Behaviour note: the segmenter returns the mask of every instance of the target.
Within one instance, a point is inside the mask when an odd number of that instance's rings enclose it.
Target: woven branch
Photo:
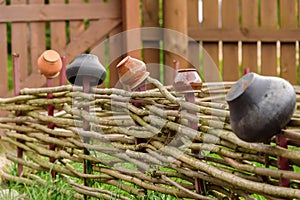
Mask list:
[[[201,91],[195,94],[195,103],[186,102],[184,95],[175,92],[173,86],[164,86],[156,80],[148,76],[147,81],[157,87],[146,91],[127,91],[115,88],[92,88],[91,94],[83,93],[82,87],[75,87],[71,85],[47,88],[39,88],[23,89],[20,96],[0,99],[0,110],[5,110],[10,112],[9,116],[0,118],[0,128],[4,130],[1,139],[24,150],[25,157],[19,158],[11,154],[6,155],[9,160],[24,165],[24,182],[34,180],[42,182],[33,172],[38,171],[56,171],[71,185],[76,192],[75,197],[81,198],[80,194],[100,198],[99,193],[103,193],[103,198],[107,199],[114,195],[111,191],[74,184],[68,176],[78,180],[87,179],[117,187],[118,189],[141,198],[148,194],[144,191],[151,190],[182,198],[199,198],[206,199],[226,197],[252,199],[252,193],[263,195],[266,199],[299,198],[299,189],[276,186],[281,178],[290,179],[291,185],[300,186],[300,177],[297,172],[276,169],[278,157],[289,158],[289,167],[300,166],[299,152],[300,142],[300,90],[296,86],[297,100],[297,110],[282,135],[287,138],[289,149],[279,147],[274,144],[248,143],[239,139],[233,132],[230,125],[228,106],[225,101],[225,95],[233,84],[224,82],[216,83],[204,83]],[[210,197],[200,195],[195,192],[194,183],[195,178],[203,180],[206,190],[202,192]],[[83,161],[88,161],[95,173],[89,174],[77,169],[74,165],[83,167]],[[47,116],[47,108],[49,104],[53,104],[55,108],[54,116]],[[90,131],[83,130],[83,119],[89,122]],[[5,178],[15,181],[23,181],[5,175]],[[191,122],[197,124],[198,128],[189,128]],[[47,93],[52,93],[54,99],[47,99]],[[48,149],[50,144],[56,146],[55,150]],[[20,116],[15,117],[16,111],[22,111]],[[54,129],[47,127],[49,123],[54,124]],[[53,163],[49,162],[49,157],[57,160]],[[86,106],[90,108],[89,112],[84,111]],[[89,138],[89,142],[84,142],[83,138]],[[128,199],[125,194],[118,197]],[[266,167],[256,167],[256,163]],[[193,110],[197,114],[190,114]],[[200,154],[193,154],[197,150]]]

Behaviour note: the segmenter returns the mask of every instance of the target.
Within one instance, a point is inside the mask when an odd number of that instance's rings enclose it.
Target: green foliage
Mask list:
[[[11,182],[13,181],[7,181],[2,184],[6,188],[17,191],[20,195],[24,196],[28,199],[33,200],[39,200],[43,199],[52,200],[74,200],[74,191],[70,185],[62,178],[56,177],[56,179],[53,179],[50,172],[38,172],[37,174],[40,178],[44,180],[46,184],[42,184],[36,180],[33,185],[29,185],[21,183]],[[170,195],[153,191],[147,191],[147,195],[144,197],[137,197],[126,192],[121,189],[122,184],[130,185],[132,187],[138,187],[133,184],[125,181],[120,180],[118,187],[95,181],[92,187],[99,188],[113,192],[113,195],[111,195],[111,199],[114,200],[120,199],[120,195],[125,196],[131,199],[136,200],[176,200],[177,198]],[[10,172],[13,176],[17,176],[17,166],[18,165],[14,164]],[[82,180],[80,179],[69,177],[74,181],[79,184],[83,184]],[[82,171],[82,165],[76,164],[72,165],[79,171]],[[7,199],[2,200],[14,200],[14,199],[7,197]],[[96,200],[96,198],[88,198],[91,200]]]
[[[43,199],[52,200],[72,200],[74,199],[73,195],[74,193],[70,185],[69,185],[62,179],[52,179],[51,174],[47,172],[41,172],[37,174],[41,179],[45,180],[45,184],[41,184],[40,182],[36,181],[35,181],[33,185],[28,185],[26,184],[13,182],[9,181],[5,183],[7,188],[11,190],[16,190],[20,195],[23,194],[27,198],[31,200],[39,200]],[[17,167],[18,166],[14,165],[11,173],[14,175],[17,175]],[[7,200],[13,200],[8,198]]]

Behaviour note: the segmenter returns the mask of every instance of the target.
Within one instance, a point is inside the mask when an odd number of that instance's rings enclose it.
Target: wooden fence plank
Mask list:
[[[60,49],[66,45],[66,24],[63,20],[62,22],[52,22],[50,23],[51,37],[51,49],[58,50],[56,49]],[[57,5],[58,4],[63,4],[66,2],[63,0],[51,0],[50,3],[53,4]]]
[[[106,60],[106,56],[108,56],[108,52],[106,52],[106,49],[104,48],[97,52],[99,53],[98,54],[98,56],[97,54],[99,60],[104,67],[106,67],[105,64]],[[98,23],[96,22],[100,20],[98,18],[98,20],[90,19],[89,22],[89,27],[94,25]],[[102,3],[104,2],[100,2],[97,0],[89,0],[88,4],[92,4],[97,5],[95,4],[99,3],[97,4]],[[97,48],[99,44],[98,43],[94,45],[90,48],[90,51],[92,51]],[[101,85],[97,86],[97,87],[101,88],[105,88],[105,83],[104,81]],[[102,39],[101,37],[101,41],[99,41],[99,43],[106,38],[105,35]],[[103,45],[105,47],[105,46],[104,42]],[[102,45],[102,44],[100,45],[101,47]],[[109,78],[108,76],[107,78]]]
[[[144,40],[143,43],[143,59],[144,61],[147,65],[147,69],[150,73],[150,76],[156,79],[160,80],[160,58],[159,41],[148,41]],[[142,9],[142,21],[143,27],[159,27],[159,15],[158,17],[159,9],[159,0],[143,0]]]
[[[122,0],[122,4],[123,22],[123,31],[127,31],[128,32],[122,34],[126,34],[126,42],[125,40],[126,45],[125,45],[127,52],[127,54],[135,58],[140,59],[141,59],[141,40],[140,31],[130,31],[130,29],[135,29],[140,28],[140,1],[138,0],[132,0],[130,1],[126,0]]]
[[[207,28],[203,27],[189,27],[189,36],[196,40],[210,42],[218,41],[233,42],[239,41],[250,42],[255,42],[259,41],[268,42],[274,42],[279,41],[288,42],[292,42],[300,40],[300,29],[291,29],[287,30],[281,29],[245,29],[241,28],[231,29]],[[150,38],[149,36],[146,36],[145,39],[157,39],[158,36]]]
[[[188,42],[188,59],[190,63],[190,67],[193,68],[195,68],[200,74],[200,57],[199,59],[200,53],[200,47],[199,43],[194,40]],[[199,12],[198,4],[198,0],[190,0],[186,3],[188,3],[188,27],[199,27],[200,25],[198,18]]]
[[[75,38],[79,37],[79,36],[85,29],[85,25],[83,19],[79,20],[73,20],[69,22],[70,34],[70,41],[74,40]],[[73,0],[69,2],[70,6],[72,4],[76,4],[80,3],[83,4],[84,2],[84,0]]]
[[[242,29],[254,29],[258,27],[258,0],[242,0],[241,3]],[[242,45],[242,65],[243,69],[249,68],[251,72],[259,73],[258,72],[258,58],[257,53],[258,55],[257,48],[257,42],[243,42]]]
[[[276,76],[277,74],[277,50],[276,43],[270,43],[262,42],[261,51],[261,72],[263,75],[267,75]],[[273,30],[277,28],[277,0],[261,0],[261,28],[263,29],[270,30],[274,29]]]
[[[0,8],[0,22],[21,22],[44,21],[70,20],[93,19],[113,19],[120,18],[121,14],[118,9],[120,9],[116,5],[115,1],[109,0],[108,3],[100,2],[98,1],[98,3],[92,4],[63,4],[31,5],[17,5],[19,6],[13,4],[4,8]],[[12,0],[12,2],[19,2],[18,0]],[[20,1],[21,2],[25,1]]]
[[[37,59],[46,48],[46,24],[43,22],[32,22],[34,23],[30,23],[30,53],[31,59],[30,63],[31,69],[30,73],[37,70]],[[44,0],[30,0],[30,4],[34,5],[37,4],[44,4]]]
[[[290,81],[290,83],[295,84],[297,83],[296,54],[296,47],[295,42],[291,43],[281,43],[280,56],[280,76]],[[292,29],[297,28],[297,18],[296,20],[297,5],[296,1],[280,0],[280,21],[281,29]]]
[[[7,47],[7,27],[6,23],[0,23],[0,39],[1,37],[0,44],[0,69],[1,73],[0,74],[0,96],[2,97],[7,93],[8,89],[8,66],[7,59],[8,61],[7,54],[8,56]],[[5,2],[4,1],[2,5],[0,2],[0,7],[3,6],[3,7],[5,6]]]
[[[23,81],[28,75],[28,53],[27,48],[28,50],[27,35],[27,23],[12,23],[11,27],[12,45],[12,52],[14,53],[18,53],[20,56],[20,80]],[[26,4],[26,0],[11,0],[11,4],[14,5]]]
[[[50,41],[51,49],[58,51],[58,53],[62,56],[66,56],[62,54],[58,50],[62,48],[66,45],[67,42],[66,23],[65,21],[50,22],[50,31],[51,39]],[[57,5],[61,4],[65,4],[65,1],[63,0],[50,0],[50,4]],[[55,80],[54,84],[57,85],[59,85],[59,77],[56,77]],[[67,57],[66,59],[68,59]]]
[[[100,41],[113,29],[118,26],[121,22],[121,21],[117,19],[115,20],[98,20],[96,24],[95,25],[90,27],[81,34],[80,33],[80,37],[77,38],[72,41],[71,41],[65,46],[58,50],[61,54],[61,55],[65,55],[68,60],[68,62],[72,62],[75,57],[79,54],[82,53],[90,47],[94,46]]]
[[[118,26],[110,32],[109,36],[109,63],[110,75],[109,80],[110,78],[110,85],[108,85],[112,88],[118,86],[120,86],[120,83],[118,83],[119,79],[116,66],[120,62],[123,57],[122,52],[124,52],[124,46],[121,46],[125,43],[122,40],[123,37],[115,36],[113,36],[119,33],[123,30],[122,26]]]
[[[176,60],[180,62],[179,68],[187,68],[188,66],[187,58],[188,54],[188,38],[184,36],[187,35],[187,26],[188,28],[187,19],[187,0],[164,0],[163,8],[164,14],[164,27],[182,33],[182,35],[169,31],[164,33],[164,61],[165,65],[164,72],[164,84],[169,85],[173,83],[174,77],[173,61]]]
[[[219,81],[219,46],[218,41],[214,42],[207,42],[203,41],[203,50],[204,48],[203,57],[203,64],[202,68],[203,73],[204,81],[208,82],[215,81]],[[218,0],[203,0],[203,22],[202,24],[203,28],[207,28],[209,29],[211,28],[218,29],[219,17],[219,9]],[[190,36],[195,39],[195,37],[191,35]],[[212,16],[211,13],[215,13]]]
[[[223,79],[226,81],[236,81],[239,77],[239,72],[238,53],[238,44],[237,42],[229,43],[223,42]],[[238,8],[239,4],[238,0],[223,0],[222,3],[222,28],[226,29],[237,28],[239,27],[239,17]]]

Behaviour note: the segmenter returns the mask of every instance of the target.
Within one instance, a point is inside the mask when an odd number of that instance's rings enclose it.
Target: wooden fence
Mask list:
[[[139,51],[130,53],[135,56],[141,58],[147,63],[162,63],[172,67],[173,59],[180,60],[181,68],[190,67],[190,62],[199,70],[206,81],[215,81],[211,66],[215,65],[224,81],[235,81],[243,74],[243,70],[248,68],[252,71],[267,75],[279,75],[294,84],[299,84],[298,40],[300,40],[299,21],[299,4],[298,0],[176,0],[129,0],[110,0],[106,1],[92,0],[87,1],[79,0],[66,1],[62,0],[29,0],[11,0],[9,5],[4,0],[0,2],[0,70],[0,92],[1,96],[9,96],[10,70],[9,54],[18,53],[21,59],[21,87],[41,87],[46,80],[39,75],[35,64],[38,56],[46,49],[55,49],[70,62],[77,55],[88,51],[92,49],[103,40],[122,31],[140,27],[163,27],[181,32],[198,42],[196,43],[165,36],[149,37],[145,36],[129,38],[125,42],[126,48],[133,45],[148,47]],[[113,87],[119,79],[114,66],[121,59],[109,60],[120,53],[120,46],[119,41],[109,40],[109,51],[103,51],[100,60],[110,66],[109,87]],[[152,77],[163,80],[165,84],[171,84],[173,77],[168,72],[168,68],[162,69],[162,65],[149,68]],[[200,46],[204,48],[211,58],[204,57]],[[174,49],[173,53],[159,49]],[[198,18],[203,18],[200,23]],[[179,57],[176,52],[183,56]]]

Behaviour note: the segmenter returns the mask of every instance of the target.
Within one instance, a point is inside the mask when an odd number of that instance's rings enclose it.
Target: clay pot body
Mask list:
[[[144,81],[149,76],[149,72],[147,72],[145,63],[137,59],[127,56],[117,65],[117,69],[120,82],[123,84],[128,86],[132,89],[136,87]]]
[[[248,142],[265,142],[270,140],[275,135],[281,132],[281,129],[285,127],[290,120],[295,110],[296,100],[296,95],[293,87],[290,83],[283,79],[278,77],[263,76],[253,73],[249,73],[242,77],[230,90],[226,97],[226,101],[228,102],[230,111],[230,119],[231,127],[238,137]]]
[[[83,78],[89,78],[90,82],[90,85],[93,86],[99,85],[105,80],[106,76],[106,71],[102,64],[100,62],[97,56],[92,54],[79,54],[69,66],[66,70],[66,75],[69,82],[73,84],[82,86],[83,84]]]
[[[38,66],[38,70],[39,68],[41,74],[48,78],[53,78],[57,77],[60,73],[62,67],[62,63],[60,55],[55,51],[53,50],[45,50],[40,56],[37,61]]]
[[[177,70],[173,85],[176,91],[180,93],[199,92],[201,89],[202,85],[202,81],[197,71],[193,68],[188,68],[190,69],[183,69]]]

